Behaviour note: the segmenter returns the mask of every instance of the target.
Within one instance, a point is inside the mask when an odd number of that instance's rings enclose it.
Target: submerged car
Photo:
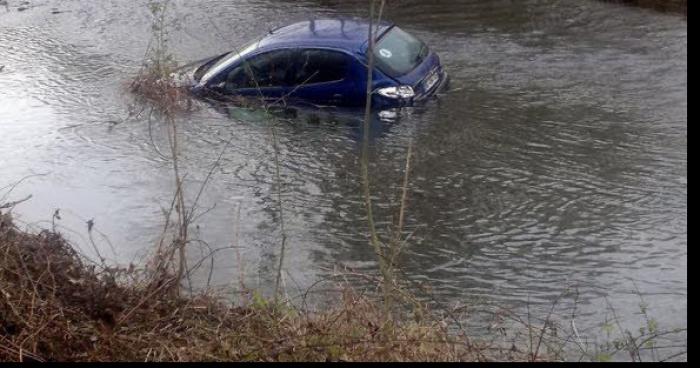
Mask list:
[[[198,95],[219,97],[242,96],[261,98],[267,101],[300,101],[320,105],[343,106],[364,106],[366,101],[368,53],[368,22],[346,19],[323,19],[299,22],[273,30],[268,34],[245,47],[191,64],[185,70],[185,79],[192,92]],[[392,23],[382,22],[377,27],[374,51],[374,65],[372,84],[372,106],[380,108],[410,106],[433,95],[447,83],[447,75],[440,64],[439,57],[422,41]]]

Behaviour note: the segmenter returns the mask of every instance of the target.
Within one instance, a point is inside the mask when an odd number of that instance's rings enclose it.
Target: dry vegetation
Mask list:
[[[79,254],[58,234],[48,231],[32,234],[17,229],[8,214],[3,214],[0,223],[0,361],[317,361],[455,361],[488,360],[484,349],[448,333],[443,323],[426,321],[397,322],[385,319],[377,304],[346,289],[340,303],[323,312],[311,313],[297,310],[284,303],[275,304],[256,297],[250,306],[237,307],[206,294],[181,297],[161,287],[161,280],[132,270],[114,269],[93,264]],[[516,358],[499,351],[499,360]]]
[[[652,9],[657,11],[682,14],[687,17],[687,0],[601,0],[605,2],[616,3],[627,5],[636,6]]]

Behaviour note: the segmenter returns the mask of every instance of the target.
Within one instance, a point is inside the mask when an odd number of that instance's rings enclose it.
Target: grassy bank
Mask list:
[[[687,0],[600,0],[604,2],[617,3],[632,6],[634,6],[651,9],[662,12],[675,13],[682,14],[687,16]]]
[[[95,264],[78,254],[61,235],[48,231],[33,234],[17,229],[8,214],[0,215],[0,361],[351,361],[461,361],[518,359],[511,352],[485,349],[463,337],[451,335],[440,321],[419,320],[383,317],[381,304],[346,289],[337,303],[320,312],[298,310],[285,303],[256,298],[246,307],[236,307],[209,293],[179,296],[163,286],[162,280],[134,270],[110,268]]]

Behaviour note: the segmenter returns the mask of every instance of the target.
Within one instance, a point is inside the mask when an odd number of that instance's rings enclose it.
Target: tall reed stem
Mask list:
[[[368,168],[369,156],[369,140],[370,122],[372,110],[372,96],[374,61],[374,51],[375,37],[374,26],[375,4],[375,0],[370,0],[370,8],[368,34],[368,48],[367,52],[368,60],[367,71],[366,100],[364,116],[363,131],[362,153],[361,158],[361,175],[363,196],[367,214],[367,219],[370,236],[370,243],[377,257],[383,280],[384,309],[385,317],[389,317],[392,303],[393,275],[389,266],[386,260],[382,245],[377,232],[373,214]],[[383,9],[385,0],[382,0],[380,9]]]

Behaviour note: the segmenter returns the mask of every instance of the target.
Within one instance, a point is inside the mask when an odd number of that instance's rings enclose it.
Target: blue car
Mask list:
[[[198,95],[219,97],[242,96],[260,98],[268,102],[305,102],[320,106],[364,106],[367,80],[368,48],[368,22],[346,19],[324,19],[299,22],[273,30],[263,37],[242,48],[192,64],[186,70],[185,77],[192,92]],[[372,83],[372,106],[379,108],[410,106],[433,95],[446,84],[448,78],[440,63],[439,57],[423,42],[392,23],[383,22],[377,25],[377,35],[374,54],[375,64]]]

